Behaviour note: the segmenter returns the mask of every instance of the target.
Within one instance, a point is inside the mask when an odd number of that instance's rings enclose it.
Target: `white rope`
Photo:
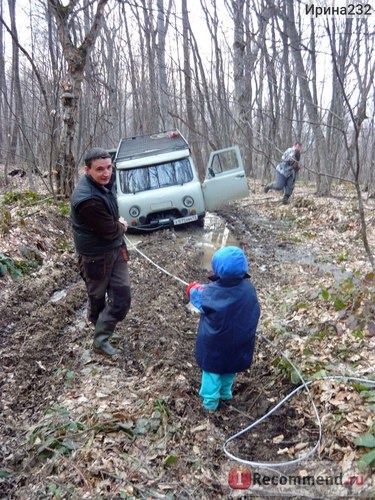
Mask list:
[[[278,467],[295,464],[308,459],[309,457],[313,455],[320,444],[322,437],[322,426],[318,411],[308,388],[309,383],[306,383],[301,374],[292,361],[284,354],[281,351],[280,353],[291,365],[301,380],[302,384],[288,395],[266,414],[246,428],[237,433],[226,440],[223,446],[224,451],[228,457],[240,463],[253,466],[264,467],[270,466],[273,467]],[[270,416],[289,399],[303,388],[305,388],[309,396],[315,415],[319,431],[319,436],[317,442],[311,450],[303,456],[299,458],[285,462],[255,462],[242,459],[230,453],[227,449],[227,445],[232,441],[236,439],[258,425]],[[274,347],[277,347],[263,335],[259,334],[260,337]]]
[[[318,411],[308,386],[312,384],[314,381],[331,379],[361,382],[366,384],[375,385],[375,381],[367,379],[353,377],[339,376],[328,376],[306,382],[295,365],[284,353],[279,350],[275,344],[262,334],[258,333],[258,336],[277,350],[281,355],[294,369],[302,383],[275,406],[263,416],[244,429],[228,438],[223,445],[223,449],[226,455],[231,459],[237,462],[254,467],[270,467],[274,468],[287,466],[299,463],[306,460],[312,456],[321,444],[322,436],[322,426]],[[280,462],[258,462],[246,460],[236,456],[228,451],[227,446],[233,441],[253,429],[270,416],[287,401],[302,389],[306,390],[313,408],[319,432],[318,438],[314,446],[306,453],[302,456],[292,460]],[[160,266],[142,252],[125,236],[126,241],[144,258],[158,269],[186,286],[189,284]]]
[[[143,257],[153,265],[161,271],[173,278],[181,283],[186,286],[189,284],[160,266],[156,263],[150,258],[137,248],[137,246],[133,244],[129,238],[125,235],[125,239],[128,244],[129,242],[131,246]]]
[[[334,379],[338,380],[355,381],[373,385],[375,385],[375,381],[360,378],[343,376],[328,376],[306,382],[303,378],[300,372],[291,360],[282,352],[265,336],[261,334],[257,335],[279,351],[282,357],[288,361],[295,371],[300,379],[302,384],[295,389],[267,413],[247,427],[226,440],[223,446],[224,451],[229,458],[243,464],[255,467],[270,467],[274,468],[287,466],[299,463],[306,460],[312,456],[321,444],[322,436],[322,426],[318,411],[308,386],[314,382],[320,380],[330,380]],[[302,389],[306,389],[310,399],[315,415],[319,431],[319,436],[314,446],[304,455],[296,459],[280,462],[256,462],[242,459],[234,455],[227,450],[227,445],[231,442],[254,428],[271,415],[287,401]]]

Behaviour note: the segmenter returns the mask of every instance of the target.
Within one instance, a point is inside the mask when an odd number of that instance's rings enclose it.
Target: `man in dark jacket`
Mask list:
[[[93,148],[87,154],[85,158],[84,174],[79,181],[71,197],[71,218],[75,245],[81,274],[85,282],[88,295],[88,318],[95,326],[95,330],[93,347],[97,352],[111,356],[121,352],[110,345],[109,339],[113,333],[117,323],[124,319],[130,308],[131,298],[128,265],[128,253],[123,237],[127,227],[126,221],[119,216],[118,207],[112,184],[112,162],[110,154],[103,148]]]
[[[196,360],[202,371],[202,379],[200,395],[203,399],[203,406],[208,410],[216,410],[221,400],[232,399],[232,387],[236,374],[249,368],[252,362],[255,343],[256,330],[260,315],[260,309],[255,289],[249,279],[247,261],[243,251],[239,248],[232,246],[219,249],[214,255],[212,261],[212,267],[214,274],[211,278],[212,283],[204,285],[194,282],[188,285],[186,292],[191,302],[201,313],[196,344]]]

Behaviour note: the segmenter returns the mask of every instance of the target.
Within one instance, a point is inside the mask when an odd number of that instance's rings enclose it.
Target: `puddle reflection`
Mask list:
[[[54,292],[54,294],[50,297],[49,301],[53,303],[55,303],[66,297],[67,293],[67,291],[65,290],[61,290]]]
[[[226,225],[224,220],[216,214],[207,213],[205,218],[204,231],[202,234],[202,242],[201,242],[203,251],[202,266],[204,269],[211,270],[211,262],[214,252],[218,249],[225,246],[238,246],[238,242],[234,237]]]
[[[202,258],[201,267],[211,272],[211,263],[212,257],[216,250],[222,247],[231,245],[238,246],[238,242],[232,234],[221,217],[215,214],[207,212],[205,217],[204,230],[194,231],[194,238],[196,246],[202,249],[203,254]],[[130,242],[130,249],[137,246],[142,240],[142,234],[132,233],[126,233],[126,239],[129,244]],[[188,228],[178,228],[179,238],[184,238],[184,230]],[[188,233],[185,238],[190,238],[191,234],[187,229]]]

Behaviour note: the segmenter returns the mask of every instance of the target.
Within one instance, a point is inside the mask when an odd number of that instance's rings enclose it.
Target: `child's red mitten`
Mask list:
[[[188,298],[190,299],[190,294],[191,288],[192,288],[197,285],[198,285],[198,282],[192,282],[188,284],[186,288],[186,291],[185,291]]]

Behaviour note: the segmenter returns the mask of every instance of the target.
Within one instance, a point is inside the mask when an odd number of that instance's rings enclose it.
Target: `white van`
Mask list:
[[[193,222],[203,224],[205,212],[214,210],[228,202],[248,195],[248,186],[238,145],[211,153],[207,167],[205,181],[201,183],[191,155],[188,143],[177,129],[155,134],[121,139],[115,156],[117,196],[120,215],[128,222],[129,230],[144,231],[172,227]]]

